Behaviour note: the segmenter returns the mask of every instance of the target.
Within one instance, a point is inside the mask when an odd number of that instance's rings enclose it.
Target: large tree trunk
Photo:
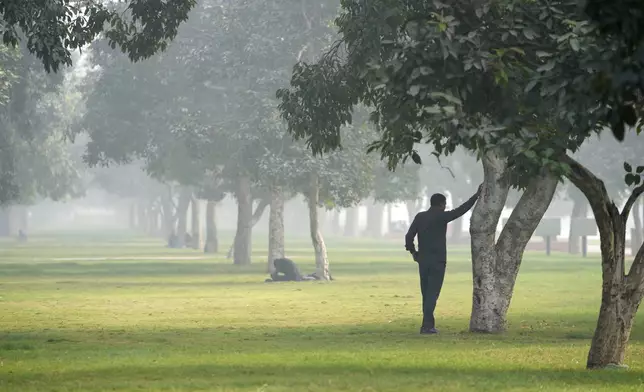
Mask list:
[[[206,253],[218,253],[218,241],[216,219],[216,206],[217,202],[212,200],[208,200],[206,208],[206,241],[204,251]]]
[[[182,248],[187,245],[185,240],[187,231],[187,215],[192,195],[192,191],[188,188],[182,188],[180,192],[179,198],[177,206],[177,235],[176,248]]]
[[[583,193],[580,197],[573,197],[573,207],[571,215],[571,222],[569,232],[568,249],[570,254],[578,254],[580,251],[580,243],[581,237],[574,231],[572,223],[573,219],[580,218],[586,218],[588,211],[588,205],[587,201],[583,197]]]
[[[310,226],[310,233],[313,247],[315,251],[316,269],[316,276],[322,280],[330,280],[329,265],[325,243],[322,234],[319,229],[318,220],[319,188],[319,180],[316,173],[312,173],[308,199],[308,203]]]
[[[188,244],[194,249],[198,250],[202,248],[201,222],[200,218],[201,216],[200,201],[194,194],[191,201],[191,208],[192,238],[192,243]]]
[[[247,265],[251,264],[251,251],[252,229],[252,214],[253,216],[252,206],[251,183],[250,178],[243,176],[238,178],[237,185],[236,196],[238,205],[237,228],[234,241],[234,264],[239,265]]]
[[[380,238],[382,235],[382,229],[384,209],[384,205],[379,203],[375,203],[368,206],[367,209],[367,234],[372,237],[376,238]]]
[[[359,222],[359,206],[354,206],[356,207],[349,208],[345,210],[346,212],[344,230],[344,237],[355,237],[357,234]]]
[[[258,223],[267,207],[270,205],[270,200],[261,199],[255,210],[252,214],[250,225],[251,231],[254,226]],[[230,248],[227,254],[227,258],[229,259],[233,258],[234,252],[235,250],[236,236],[233,244]],[[252,200],[250,208],[252,212]]]
[[[284,219],[284,204],[285,202],[282,188],[276,186],[271,189],[270,213],[269,218],[269,235],[268,266],[268,272],[271,273],[274,271],[274,266],[273,261],[276,259],[285,257],[285,242]]]
[[[487,153],[483,160],[484,172],[484,184],[481,196],[473,211],[470,226],[473,273],[473,299],[470,323],[470,332],[496,333],[505,331],[507,314],[510,304],[517,275],[525,248],[551,201],[557,187],[557,178],[545,172],[532,180],[509,218],[498,239],[495,244],[496,228],[506,201],[510,185],[502,177],[507,168],[504,160],[493,153]]]
[[[642,233],[643,235],[642,221],[642,217],[640,211],[640,203],[636,203],[633,208],[634,208],[632,215],[634,220],[634,228],[633,235],[631,239],[631,249],[633,249],[633,254],[635,254],[637,249],[642,245],[643,240]]]
[[[563,159],[572,169],[566,174],[572,183],[584,193],[592,209],[599,230],[602,261],[602,296],[598,320],[587,361],[587,369],[604,368],[611,365],[622,365],[624,361],[627,345],[636,312],[641,302],[644,291],[644,248],[640,247],[631,266],[630,271],[626,274],[625,258],[626,226],[631,210],[644,190],[644,185],[634,189],[621,212],[611,200],[602,181],[580,164],[568,156]]]

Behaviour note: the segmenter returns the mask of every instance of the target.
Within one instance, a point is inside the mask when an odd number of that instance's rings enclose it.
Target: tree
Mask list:
[[[4,48],[1,58],[4,78],[3,90],[4,98],[4,105],[0,110],[0,122],[2,126],[0,137],[4,141],[1,167],[0,205],[9,206],[13,204],[30,205],[42,198],[61,200],[71,196],[80,196],[84,191],[83,174],[81,168],[80,155],[75,154],[74,147],[66,144],[68,121],[73,118],[80,109],[77,105],[79,98],[76,89],[73,68],[63,75],[47,75],[31,56],[22,48],[15,50]]]
[[[536,49],[547,35],[545,28],[527,18],[539,17],[546,6],[540,3],[513,4],[459,1],[446,4],[439,2],[411,4],[407,2],[343,2],[341,15],[336,20],[342,39],[316,64],[299,63],[294,70],[290,90],[280,90],[281,110],[295,138],[305,138],[313,153],[327,153],[340,145],[338,135],[340,127],[351,120],[354,104],[363,103],[373,108],[372,119],[381,128],[380,137],[368,150],[380,152],[392,168],[410,158],[420,163],[417,143],[433,144],[435,155],[450,155],[459,145],[477,154],[484,166],[484,185],[482,197],[474,209],[470,228],[474,271],[473,307],[470,327],[472,331],[497,332],[505,330],[505,319],[524,249],[554,195],[558,180],[548,166],[534,176],[525,176],[511,159],[515,134],[521,138],[521,114],[534,103],[537,94],[525,92],[527,63],[541,65]],[[494,241],[499,218],[510,189],[514,184],[526,190],[498,239]],[[533,133],[529,135],[534,143],[548,136],[547,132]]]
[[[632,57],[635,49],[641,45],[641,28],[627,24],[642,16],[636,11],[617,16],[612,11],[604,9],[604,14],[593,15],[603,21],[596,26],[586,20],[572,22],[565,16],[572,29],[566,34],[555,34],[557,55],[552,57],[532,83],[544,97],[558,103],[554,107],[556,118],[565,119],[572,125],[553,135],[551,142],[566,146],[566,141],[584,139],[603,130],[603,126],[610,125],[618,139],[623,139],[629,126],[637,126],[638,112],[636,108],[641,106],[634,81],[641,77],[633,71],[638,61]],[[612,199],[604,182],[590,169],[566,153],[561,151],[555,156],[567,166],[566,177],[584,194],[592,209],[600,234],[602,262],[602,298],[597,325],[587,360],[587,368],[602,368],[612,364],[622,365],[634,317],[644,294],[644,249],[640,246],[628,272],[625,261],[626,223],[638,198],[644,191],[641,175],[644,171],[644,166],[633,167],[630,163],[623,163],[626,174],[624,178],[626,185],[633,187],[621,211]],[[629,2],[618,2],[614,9],[620,9]],[[546,150],[535,149],[540,157]],[[562,85],[562,79],[570,82]],[[625,30],[617,31],[618,27]]]
[[[149,58],[155,53],[166,48],[169,42],[176,36],[179,25],[187,19],[189,11],[195,6],[197,0],[174,0],[163,2],[148,0],[131,0],[119,3],[119,7],[113,7],[111,3],[49,0],[44,2],[17,0],[3,0],[0,4],[0,11],[3,21],[1,30],[4,44],[16,47],[21,41],[31,54],[35,54],[42,62],[46,71],[58,71],[60,65],[72,65],[73,50],[82,49],[100,35],[104,34],[113,48],[117,46],[134,61]]]

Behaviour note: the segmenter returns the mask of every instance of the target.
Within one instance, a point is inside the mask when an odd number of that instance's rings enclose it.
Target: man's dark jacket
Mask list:
[[[460,217],[473,207],[479,195],[478,192],[463,204],[454,210],[446,211],[431,206],[429,210],[418,213],[415,217],[405,237],[405,249],[413,253],[416,252],[414,243],[414,239],[418,234],[418,243],[419,247],[417,260],[419,264],[434,263],[445,263],[447,258],[446,241],[447,224],[452,221]]]

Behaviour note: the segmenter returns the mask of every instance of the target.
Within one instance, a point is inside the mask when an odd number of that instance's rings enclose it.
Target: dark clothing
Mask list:
[[[445,275],[447,258],[446,241],[447,224],[463,215],[472,208],[478,197],[478,192],[462,205],[452,211],[445,211],[439,208],[433,207],[416,215],[405,237],[405,248],[410,251],[419,265],[419,273],[422,298],[423,320],[422,329],[435,329],[435,322],[434,313],[443,283]],[[416,252],[414,241],[417,234],[419,250]]]
[[[418,256],[417,261],[420,264],[440,262],[446,262],[447,255],[446,244],[447,223],[459,218],[472,208],[478,197],[478,193],[457,208],[449,211],[445,211],[432,207],[429,210],[418,213],[414,219],[405,237],[405,248],[413,254],[416,251],[414,243],[414,239],[418,234]]]
[[[422,326],[424,328],[435,328],[435,322],[434,313],[443,283],[445,274],[446,267],[446,263],[424,264],[419,264],[420,283],[422,298],[423,321]]]
[[[274,259],[273,263],[276,270],[271,274],[272,281],[299,281],[304,280],[299,270],[293,261],[289,259],[285,258]]]

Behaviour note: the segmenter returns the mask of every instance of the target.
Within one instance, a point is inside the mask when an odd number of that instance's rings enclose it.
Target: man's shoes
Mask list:
[[[421,327],[420,332],[420,334],[424,334],[422,335],[429,334],[438,334],[438,330],[436,330],[436,328]]]

